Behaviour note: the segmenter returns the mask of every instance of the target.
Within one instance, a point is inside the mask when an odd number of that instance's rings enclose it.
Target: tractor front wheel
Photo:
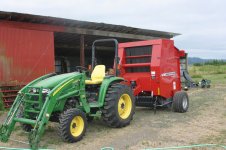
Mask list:
[[[130,124],[130,122],[133,118],[133,116],[135,112],[135,102],[133,94],[131,88],[125,85],[121,84],[113,84],[108,90],[106,95],[102,113],[103,120],[107,123],[106,124],[112,127],[116,127],[118,128],[126,126]]]
[[[33,129],[32,125],[28,124],[25,124],[21,123],[21,125],[22,129],[26,132],[31,132],[32,128]]]
[[[69,109],[65,111],[60,115],[59,122],[59,134],[64,141],[71,143],[76,142],[82,139],[85,133],[87,126],[87,121],[85,113],[78,109]]]
[[[189,105],[189,99],[187,93],[183,91],[178,91],[178,93],[177,91],[173,97],[173,106],[172,104],[173,111],[182,113],[187,112]]]

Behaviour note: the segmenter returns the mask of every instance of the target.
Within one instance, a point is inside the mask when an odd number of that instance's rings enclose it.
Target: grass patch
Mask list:
[[[217,74],[226,74],[222,71],[218,71],[218,72],[215,73]]]
[[[225,74],[217,74],[213,75],[209,74],[211,75],[202,75],[202,78],[197,78],[193,79],[196,81],[200,81],[204,78],[205,79],[211,80],[211,85],[214,84],[226,84],[226,79],[225,81],[226,77],[225,79]]]
[[[200,81],[204,78],[205,79],[211,80],[211,84],[226,84],[226,65],[206,65],[196,66],[192,65],[194,66],[189,66],[188,69],[189,73],[192,78],[194,78],[194,81]]]
[[[44,144],[46,145],[40,146],[40,148],[45,149],[46,149],[48,148],[48,144]]]
[[[15,126],[14,129],[14,131],[22,130],[22,128],[20,124],[19,126]]]
[[[21,137],[25,136],[29,136],[27,135],[29,134],[21,129],[20,131],[16,132],[16,135]]]
[[[49,132],[55,132],[56,130],[55,126],[51,124],[48,125],[46,130]]]
[[[194,66],[191,66],[187,69],[189,69],[189,73],[192,75],[203,75],[218,74],[226,74],[226,65],[221,65],[217,66],[213,65],[208,65],[196,66],[192,65]]]
[[[195,78],[203,78],[202,75],[200,75],[196,74],[198,75],[193,75],[190,77]]]
[[[205,139],[203,141],[207,143],[208,142],[209,143],[224,144],[225,146],[226,138],[226,130],[222,130],[219,135],[213,135],[209,136]]]

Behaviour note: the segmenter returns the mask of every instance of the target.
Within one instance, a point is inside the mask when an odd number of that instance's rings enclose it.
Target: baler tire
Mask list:
[[[178,112],[183,113],[187,112],[189,105],[189,99],[187,93],[184,91],[179,91],[175,93],[173,97],[173,101],[172,108],[174,112]]]
[[[103,120],[108,126],[118,128],[124,127],[130,124],[131,121],[135,112],[135,99],[132,92],[131,88],[126,85],[121,84],[117,83],[119,84],[114,84],[109,87],[107,92],[106,95],[104,105],[102,111],[102,116]],[[122,105],[123,103],[123,107]]]
[[[58,129],[59,131],[59,135],[63,140],[64,141],[71,143],[73,143],[81,140],[85,134],[87,126],[87,122],[85,113],[82,111],[81,110],[72,108],[65,111],[60,115],[59,121],[59,125]]]

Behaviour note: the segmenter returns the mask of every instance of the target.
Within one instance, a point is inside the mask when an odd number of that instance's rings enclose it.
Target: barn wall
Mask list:
[[[54,39],[53,32],[41,31],[22,29],[17,28],[7,27],[3,25],[0,25],[0,84],[25,84],[38,77],[45,74],[55,71],[54,64]]]

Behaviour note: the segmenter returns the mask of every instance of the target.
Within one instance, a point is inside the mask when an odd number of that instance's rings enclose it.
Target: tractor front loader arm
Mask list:
[[[18,93],[17,97],[12,106],[3,125],[0,128],[0,140],[3,142],[7,142],[15,126],[16,122],[19,122],[23,124],[27,124],[32,125],[32,128],[28,138],[31,149],[38,149],[38,144],[39,146],[40,139],[44,132],[46,126],[52,114],[55,110],[55,106],[61,101],[69,97],[80,96],[85,102],[85,88],[84,81],[85,79],[84,74],[76,74],[72,76],[65,79],[59,83],[52,89],[49,92],[43,100],[42,90],[45,88],[41,87],[34,87],[34,85],[40,81],[49,78],[55,74],[48,74],[37,79],[33,81],[26,86]],[[23,113],[27,111],[33,111],[33,113],[37,113],[36,117],[34,118],[24,116],[20,116],[18,111],[20,110],[21,106],[25,106],[24,107]],[[34,94],[29,92],[31,88],[35,88],[39,89],[38,93]],[[33,102],[32,106],[36,106],[36,103],[40,109],[39,110],[35,110],[29,105]],[[30,99],[32,96],[36,96],[37,98],[36,100]],[[69,88],[72,92],[66,92]],[[85,111],[89,111],[89,109],[85,109]],[[31,107],[25,107],[29,106]]]
[[[22,102],[24,97],[24,93],[28,90],[29,86],[35,83],[50,77],[56,75],[55,73],[51,73],[40,77],[34,80],[28,84],[19,91],[17,96],[12,106],[7,115],[7,117],[2,125],[1,124],[0,131],[0,141],[5,142],[7,142],[8,141],[11,134],[13,130],[16,123],[17,122],[13,119],[16,118],[17,113]]]
[[[23,98],[24,97],[20,94],[16,97],[15,101],[12,106],[9,112],[8,113],[7,117],[4,123],[1,125],[0,130],[0,141],[5,142],[7,142],[8,141],[11,134],[14,128],[16,121],[14,121],[14,119],[17,113],[18,109],[21,104],[21,102]]]
[[[85,96],[85,93],[83,94],[83,91],[85,91],[85,87],[84,82],[85,79],[83,74],[81,74],[67,79],[62,82],[53,89],[47,96],[45,102],[41,111],[36,121],[34,128],[29,134],[29,142],[32,149],[37,149],[41,137],[44,132],[45,128],[56,105],[59,101],[65,98],[70,97],[76,96],[80,96],[81,103],[84,100],[86,103],[86,99],[84,99],[83,95]],[[62,95],[62,92],[68,89],[75,83],[78,84],[78,89],[73,89],[75,90],[74,92],[64,93]],[[90,111],[89,109],[85,109],[85,111]],[[82,97],[83,99],[83,100],[81,99]]]
[[[29,143],[32,149],[37,149],[40,141],[40,139],[44,132],[45,128],[48,123],[48,122],[56,104],[57,104],[57,101],[61,94],[61,92],[68,88],[68,86],[70,86],[72,82],[73,82],[77,79],[74,77],[72,77],[65,80],[59,84],[53,89],[51,91],[47,96],[45,100],[45,102],[40,112],[40,113],[37,118],[36,123],[34,127],[29,134]]]

